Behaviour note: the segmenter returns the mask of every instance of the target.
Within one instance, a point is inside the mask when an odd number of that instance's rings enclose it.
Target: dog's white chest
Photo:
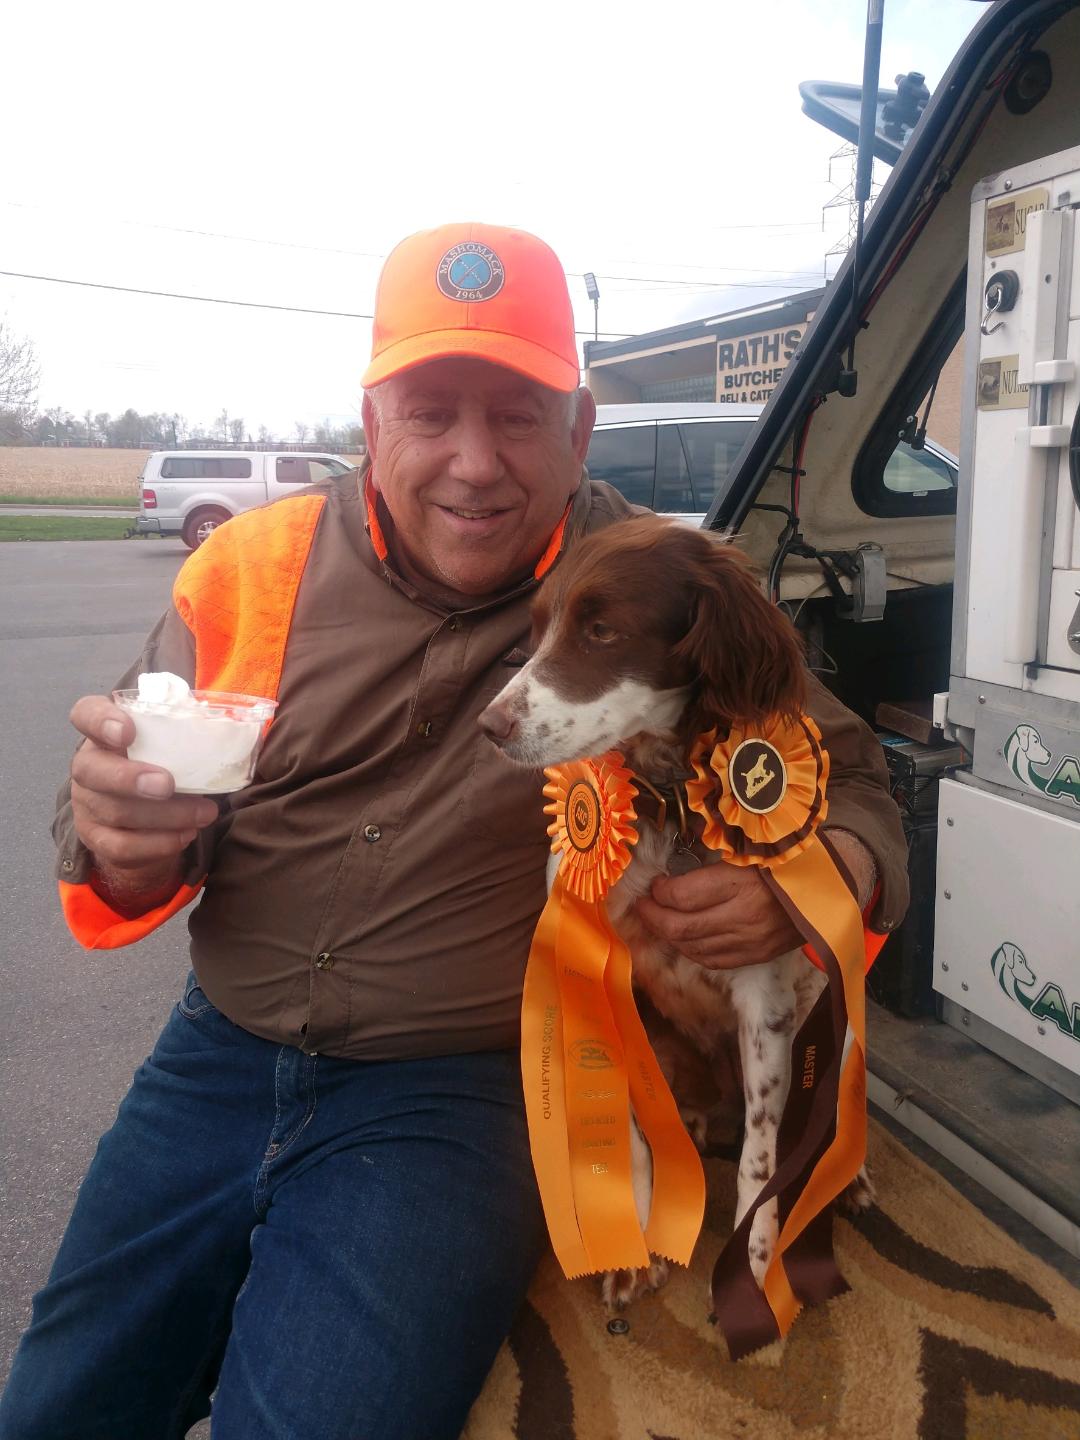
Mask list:
[[[675,837],[674,828],[669,826],[661,833],[652,826],[642,826],[631,862],[608,898],[610,920],[631,951],[634,984],[646,994],[657,1010],[689,1037],[704,1054],[712,1054],[720,1037],[737,1029],[738,1017],[732,1004],[730,980],[726,972],[706,969],[680,953],[676,947],[656,938],[640,923],[632,907],[639,898],[650,893],[654,879],[667,872]]]

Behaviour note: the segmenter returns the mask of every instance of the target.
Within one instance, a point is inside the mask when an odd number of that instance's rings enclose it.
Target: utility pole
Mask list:
[[[584,279],[588,296],[593,301],[594,309],[594,341],[598,341],[598,317],[599,291],[595,275],[591,272],[584,274]]]

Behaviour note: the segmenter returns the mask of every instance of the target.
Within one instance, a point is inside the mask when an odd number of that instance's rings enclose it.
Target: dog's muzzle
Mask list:
[[[489,740],[499,748],[503,748],[518,738],[525,710],[508,697],[498,696],[481,713],[478,718],[478,723]]]

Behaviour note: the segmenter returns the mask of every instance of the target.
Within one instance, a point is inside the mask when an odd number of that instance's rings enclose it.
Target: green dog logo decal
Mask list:
[[[991,958],[991,968],[998,985],[1004,993],[1038,1020],[1050,1022],[1063,1034],[1080,1042],[1080,1003],[1074,1003],[1071,1008],[1060,986],[1053,982],[1047,982],[1035,997],[1030,992],[1039,983],[1022,950],[1014,942],[1006,941],[999,946]]]
[[[1009,768],[1024,786],[1055,800],[1070,800],[1080,807],[1080,761],[1074,755],[1066,755],[1058,762],[1051,776],[1040,774],[1040,768],[1052,765],[1055,758],[1043,741],[1039,731],[1032,725],[1026,723],[1018,725],[1011,733],[1003,746],[1004,757]]]

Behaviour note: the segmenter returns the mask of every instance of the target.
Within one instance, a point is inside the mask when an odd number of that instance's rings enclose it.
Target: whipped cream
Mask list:
[[[138,700],[149,706],[187,707],[192,709],[200,704],[191,696],[191,689],[187,682],[181,677],[167,671],[142,673],[138,678]]]
[[[264,728],[276,707],[273,702],[258,698],[208,692],[193,693],[185,679],[170,672],[149,672],[138,676],[138,691],[116,692],[115,701],[131,714],[137,733],[127,752],[130,759],[163,767],[173,775],[177,793],[215,794],[235,791],[250,784]]]

